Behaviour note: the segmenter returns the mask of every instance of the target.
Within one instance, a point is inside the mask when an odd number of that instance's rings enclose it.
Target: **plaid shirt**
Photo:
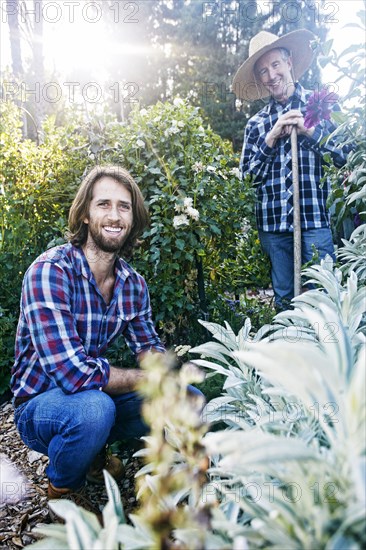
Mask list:
[[[20,315],[16,337],[15,362],[12,370],[11,387],[14,395],[20,397],[43,392],[58,386],[67,394],[83,390],[100,389],[107,385],[110,371],[108,360],[103,356],[116,337],[123,334],[130,348],[135,354],[152,349],[163,352],[164,348],[157,335],[152,322],[149,295],[145,280],[122,259],[116,260],[114,293],[110,305],[106,304],[100,292],[83,251],[69,243],[49,250],[35,260],[25,274],[23,284]]]
[[[285,231],[293,232],[293,201],[290,135],[278,140],[273,149],[265,143],[265,138],[280,116],[292,109],[299,109],[304,115],[307,101],[312,92],[306,90],[297,82],[294,94],[284,106],[271,98],[268,104],[249,120],[244,133],[244,140],[240,163],[240,170],[243,177],[250,175],[253,183],[257,188],[256,214],[258,227],[264,231],[280,232]],[[315,128],[314,135],[310,138],[298,134],[298,155],[300,198],[301,226],[304,230],[329,226],[330,219],[326,206],[329,189],[329,180],[322,181],[324,174],[322,157],[326,153],[330,153],[336,166],[342,166],[346,160],[346,152],[337,147],[334,141],[326,138],[336,127],[329,121],[321,121]]]

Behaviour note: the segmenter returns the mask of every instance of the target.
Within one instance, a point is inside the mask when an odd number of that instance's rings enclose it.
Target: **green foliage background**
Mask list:
[[[251,288],[269,285],[268,267],[262,258],[253,215],[254,196],[249,184],[240,182],[237,169],[238,161],[229,143],[223,140],[206,124],[197,108],[178,98],[172,102],[160,103],[147,109],[132,111],[128,124],[122,123],[107,108],[92,114],[76,108],[64,112],[60,121],[54,115],[47,118],[42,128],[40,145],[22,137],[22,110],[10,102],[1,104],[1,186],[0,289],[2,314],[0,318],[3,352],[1,363],[4,390],[13,360],[13,346],[9,345],[14,336],[22,279],[28,266],[45,248],[63,242],[69,207],[84,173],[96,164],[121,164],[131,171],[143,192],[151,217],[151,225],[143,236],[142,246],[136,251],[131,263],[148,280],[154,315],[158,329],[167,346],[196,342],[203,334],[197,319],[201,317],[219,319],[229,310],[232,298],[244,292],[249,284]],[[128,353],[118,345],[112,352],[113,359],[127,361]],[[187,215],[186,199],[196,211],[195,217]],[[184,215],[185,225],[174,226],[174,218]]]

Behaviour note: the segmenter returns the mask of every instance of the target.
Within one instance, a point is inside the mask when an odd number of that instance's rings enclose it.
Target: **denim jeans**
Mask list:
[[[16,408],[14,417],[17,428],[24,443],[30,448],[48,456],[49,462],[46,472],[49,479],[55,487],[77,489],[85,483],[86,474],[95,457],[105,444],[120,440],[140,437],[149,431],[141,416],[142,398],[135,391],[112,397],[101,391],[91,390],[68,395],[63,393],[61,389],[57,388],[47,391],[27,401]],[[196,388],[189,386],[191,392],[202,395]]]
[[[293,232],[264,232],[259,229],[259,236],[262,248],[269,257],[271,264],[271,276],[275,299],[276,308],[279,310],[287,309],[291,300],[294,296],[294,265],[293,242]],[[313,253],[312,244],[317,248],[320,260],[328,254],[335,259],[331,229],[327,228],[319,228],[317,229],[303,230],[301,234],[302,264],[304,264],[312,259]]]

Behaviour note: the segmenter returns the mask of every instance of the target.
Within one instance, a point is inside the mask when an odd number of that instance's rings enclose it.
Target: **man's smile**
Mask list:
[[[107,232],[109,233],[120,234],[118,233],[122,232],[123,228],[119,227],[108,226],[104,226],[103,229]]]

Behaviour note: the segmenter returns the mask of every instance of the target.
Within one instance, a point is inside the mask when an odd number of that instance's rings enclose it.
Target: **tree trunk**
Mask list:
[[[18,18],[19,8],[19,0],[6,0],[6,12],[8,20],[12,66],[13,73],[16,78],[20,78],[23,73],[23,69],[21,55],[20,30]]]
[[[33,58],[32,63],[31,88],[35,90],[36,86],[40,91],[32,102],[31,111],[33,112],[36,128],[29,126],[30,134],[28,137],[38,140],[41,133],[41,129],[42,123],[46,115],[46,103],[43,92],[45,89],[45,77],[43,51],[43,16],[39,17],[35,17],[31,42]],[[35,13],[42,14],[42,6],[43,0],[33,0],[34,9]]]

